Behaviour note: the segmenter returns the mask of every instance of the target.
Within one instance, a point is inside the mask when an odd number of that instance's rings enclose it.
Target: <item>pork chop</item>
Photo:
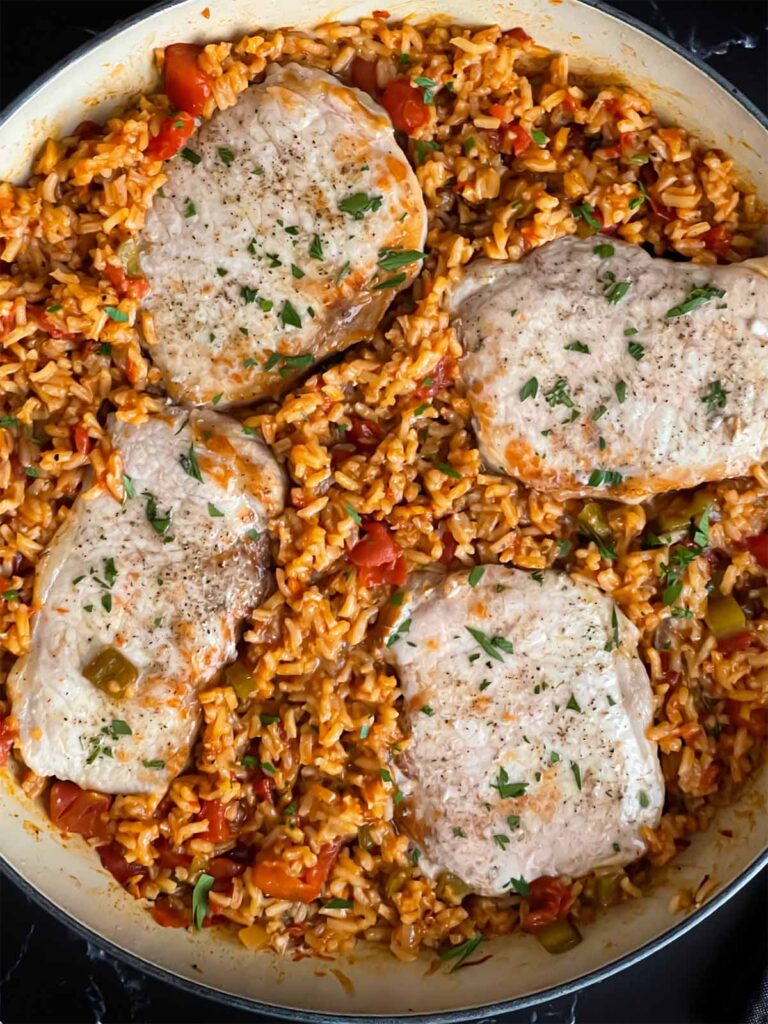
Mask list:
[[[201,405],[220,395],[220,407],[279,393],[318,359],[370,335],[397,291],[407,286],[418,271],[426,227],[426,211],[417,179],[396,141],[387,113],[365,95],[319,70],[290,65],[270,69],[263,83],[251,87],[232,108],[214,115],[169,166],[169,179],[148,213],[140,244],[142,266],[153,290],[144,304],[153,314],[157,340],[149,349],[172,397]]]
[[[451,871],[477,893],[497,896],[509,890],[512,878],[530,881],[543,875],[583,875],[598,866],[626,864],[644,853],[639,827],[658,824],[665,791],[655,745],[644,735],[652,720],[652,696],[648,676],[637,654],[637,630],[601,591],[556,572],[532,573],[490,565],[481,571],[452,573],[437,582],[424,576],[416,580],[387,639],[387,658],[398,671],[411,738],[401,764],[403,824],[422,851],[420,865],[429,874]]]
[[[122,506],[106,492],[91,499],[80,496],[40,562],[35,584],[35,615],[30,652],[16,663],[8,680],[14,714],[19,721],[22,758],[39,776],[53,775],[102,792],[161,792],[185,764],[199,721],[196,692],[236,655],[237,630],[246,613],[265,597],[272,579],[266,529],[268,517],[281,509],[284,498],[283,474],[264,445],[245,434],[237,421],[209,411],[187,413],[172,407],[139,427],[111,420],[109,427],[113,445],[123,453],[127,494]]]
[[[703,266],[650,257],[642,248],[601,236],[583,240],[568,237],[536,249],[520,263],[478,262],[470,267],[451,299],[461,327],[465,352],[460,368],[468,389],[481,450],[488,466],[510,474],[535,488],[568,496],[604,495],[635,503],[654,493],[744,474],[768,456],[768,281],[747,264],[724,266]]]

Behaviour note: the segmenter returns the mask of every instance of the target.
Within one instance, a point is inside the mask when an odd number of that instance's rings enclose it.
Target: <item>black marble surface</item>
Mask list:
[[[77,935],[30,900],[9,881],[0,882],[0,1020],[5,1024],[20,1022],[91,1022],[164,1024],[168,1022],[247,1021],[267,1023],[267,1017],[246,1013],[181,991],[121,963]],[[557,1018],[587,1024],[700,1024],[742,1021],[768,961],[768,872],[763,872],[716,913],[668,948],[625,971],[562,1002]],[[764,110],[768,108],[768,3],[761,0],[624,0],[613,5],[651,25],[706,60]],[[0,106],[5,106],[34,79],[71,50],[148,4],[127,0],[0,0]],[[504,1019],[517,1022],[547,1019],[546,1014],[527,1011]]]

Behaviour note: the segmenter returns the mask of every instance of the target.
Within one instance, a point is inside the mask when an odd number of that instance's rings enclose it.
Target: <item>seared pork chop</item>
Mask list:
[[[652,720],[652,696],[648,676],[637,654],[637,631],[602,591],[555,572],[536,574],[488,565],[479,582],[464,571],[437,580],[424,576],[415,581],[389,638],[386,655],[398,671],[411,738],[402,760],[403,821],[423,855],[419,863],[428,874],[451,871],[477,893],[497,896],[509,890],[512,878],[530,881],[543,875],[583,875],[598,866],[627,864],[645,851],[639,828],[658,824],[665,795],[656,746],[644,736]]]
[[[279,511],[285,498],[282,472],[264,445],[244,433],[239,422],[209,411],[187,413],[171,406],[166,413],[137,426],[111,421],[109,428],[114,447],[123,453],[127,496],[122,505],[105,492],[93,498],[79,497],[40,563],[35,584],[36,611],[30,651],[17,662],[9,678],[13,712],[19,721],[21,752],[26,763],[39,775],[74,781],[85,788],[122,793],[162,791],[185,764],[200,719],[195,693],[236,655],[237,631],[243,617],[266,596],[272,575],[265,529],[268,517]]]

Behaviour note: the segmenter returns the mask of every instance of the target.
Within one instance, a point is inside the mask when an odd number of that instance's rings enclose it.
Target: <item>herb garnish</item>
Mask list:
[[[184,147],[181,151],[181,157],[194,165],[198,165],[201,162],[202,158],[197,152],[188,147]]]
[[[109,306],[105,306],[104,311],[110,319],[116,322],[123,323],[128,322],[129,318],[128,314],[127,314],[115,307]]]
[[[701,400],[705,404],[707,415],[712,415],[726,406],[727,391],[722,386],[720,380],[715,380],[710,383],[708,388]]]
[[[500,651],[509,653],[513,653],[514,649],[512,644],[504,638],[497,636],[492,638],[480,630],[465,625],[465,628],[486,654],[498,661],[503,661],[503,657]]]
[[[409,632],[411,624],[411,619],[409,618],[399,623],[396,629],[388,638],[386,642],[386,647],[391,647],[405,635]]]
[[[601,230],[601,223],[594,217],[595,209],[590,203],[584,203],[573,207],[572,212],[577,216],[585,220],[587,224],[597,231]]]
[[[588,486],[593,487],[598,487],[605,486],[612,487],[619,486],[623,480],[623,475],[619,472],[614,470],[600,469],[594,469],[590,475],[587,482]]]
[[[588,345],[577,340],[564,345],[565,350],[588,354],[590,353],[590,349]]]
[[[554,407],[561,405],[574,409],[574,403],[568,391],[568,384],[565,378],[559,377],[556,381],[552,388],[544,395],[547,404],[554,408]]]
[[[668,310],[665,314],[667,318],[673,318],[685,315],[699,308],[711,299],[716,297],[721,298],[726,294],[724,289],[710,286],[703,286],[701,287],[693,287],[684,301]]]
[[[194,444],[190,444],[187,454],[181,454],[179,461],[184,471],[199,482],[203,482],[202,476],[197,459]]]
[[[404,250],[392,248],[379,250],[378,266],[383,270],[388,271],[395,270],[423,259],[425,258],[426,253],[416,249]]]
[[[529,397],[536,398],[538,391],[538,382],[536,377],[532,377],[526,382],[520,390],[519,394],[521,401],[525,401]]]
[[[171,524],[171,509],[164,515],[159,515],[155,496],[147,491],[141,493],[146,499],[146,517],[157,534],[161,536],[165,536]]]
[[[383,197],[379,195],[370,195],[360,192],[349,196],[339,202],[338,206],[341,211],[347,213],[356,220],[362,220],[364,215],[369,212],[375,212],[381,208],[383,201]]]
[[[483,934],[478,934],[462,943],[452,946],[440,951],[439,956],[442,961],[456,960],[451,968],[451,972],[461,967],[472,953],[476,950],[483,940]]]
[[[208,912],[208,895],[214,883],[214,877],[206,873],[201,873],[195,884],[192,895],[192,911],[193,925],[195,930],[201,929]]]
[[[234,159],[234,154],[232,150],[226,147],[218,147],[217,152],[219,158],[226,166],[230,166]]]
[[[470,587],[474,588],[481,580],[485,572],[485,566],[476,566],[470,571],[468,579]]]
[[[511,878],[504,886],[504,888],[511,888],[512,890],[525,898],[530,895],[530,885],[522,875],[519,879]]]
[[[310,259],[321,260],[324,258],[322,245],[322,241],[319,235],[315,234],[310,245],[309,252]]]
[[[280,319],[284,326],[288,326],[301,327],[302,322],[298,313],[291,303],[286,300],[280,312]]]
[[[510,782],[507,771],[502,765],[498,771],[497,777],[495,782],[491,784],[492,788],[496,789],[502,799],[509,799],[518,798],[524,795],[529,784],[525,782]]]

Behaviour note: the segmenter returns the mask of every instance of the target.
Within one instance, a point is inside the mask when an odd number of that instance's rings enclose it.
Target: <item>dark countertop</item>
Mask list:
[[[32,902],[9,881],[1,881],[0,938],[0,1019],[7,1024],[18,1022],[145,1022],[252,1021],[267,1024],[267,1019],[187,994],[121,963],[77,935]],[[768,872],[764,871],[717,912],[671,946],[629,969],[562,1002],[557,1019],[577,1021],[581,1024],[641,1024],[710,1024],[742,1020],[768,961],[766,914],[768,906]],[[614,6],[657,28],[707,61],[764,110],[768,109],[767,41],[768,3],[764,0],[616,0]],[[132,0],[0,0],[0,108],[5,106],[34,79],[62,57],[114,23],[150,5]],[[544,1008],[507,1017],[508,1022],[550,1020]]]

